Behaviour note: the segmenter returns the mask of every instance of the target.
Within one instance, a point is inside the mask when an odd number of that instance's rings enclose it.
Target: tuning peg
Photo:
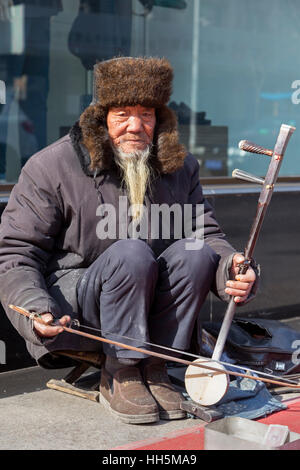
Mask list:
[[[241,140],[239,143],[239,148],[244,151],[246,151],[252,153],[261,154],[266,155],[272,157],[273,153],[273,151],[257,145],[253,143],[246,140]]]
[[[264,179],[246,172],[242,170],[236,169],[232,172],[232,177],[244,180],[249,182],[261,184],[264,184]]]

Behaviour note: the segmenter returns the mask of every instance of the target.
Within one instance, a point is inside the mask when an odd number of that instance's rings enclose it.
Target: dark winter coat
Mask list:
[[[100,344],[65,332],[52,339],[42,339],[35,334],[31,321],[9,309],[8,304],[14,304],[39,313],[50,312],[57,318],[65,314],[81,319],[76,297],[76,283],[86,268],[115,241],[110,239],[100,240],[96,234],[96,227],[100,217],[96,215],[98,204],[109,203],[118,206],[118,196],[124,194],[117,169],[114,165],[102,165],[92,160],[94,155],[102,162],[97,155],[96,134],[89,133],[90,142],[95,143],[95,152],[83,144],[83,125],[77,123],[67,135],[30,158],[22,170],[18,183],[14,187],[0,224],[0,300],[11,322],[25,340],[30,354],[39,361],[47,352],[64,349],[98,350]],[[192,155],[182,156],[182,151],[177,158],[174,144],[169,153],[164,147],[165,159],[158,153],[157,176],[153,183],[151,195],[146,193],[145,202],[148,209],[151,203],[164,204],[196,204],[205,203],[205,241],[221,256],[216,277],[215,293],[223,299],[229,300],[224,291],[234,250],[226,240],[216,220],[211,206],[204,200],[199,179],[199,165]],[[158,256],[173,240],[146,240]],[[106,147],[106,163],[109,151],[107,144],[102,142],[102,147]]]

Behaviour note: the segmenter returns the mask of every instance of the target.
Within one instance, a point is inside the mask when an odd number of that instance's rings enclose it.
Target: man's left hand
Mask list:
[[[227,281],[226,286],[225,292],[231,296],[234,296],[234,302],[239,303],[246,301],[251,291],[253,285],[256,279],[256,275],[253,269],[250,266],[245,274],[239,274],[239,266],[245,259],[243,255],[239,254],[235,254],[233,258],[231,270],[231,276],[232,280]]]

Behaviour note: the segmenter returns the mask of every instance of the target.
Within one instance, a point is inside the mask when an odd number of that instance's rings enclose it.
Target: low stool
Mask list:
[[[101,373],[101,367],[104,362],[105,356],[101,353],[90,351],[55,351],[54,355],[57,357],[67,357],[75,361],[75,366],[64,378],[59,380],[55,379],[51,379],[47,382],[46,386],[51,389],[59,391],[97,402],[99,401],[99,389]],[[89,374],[84,373],[91,367],[97,370]]]

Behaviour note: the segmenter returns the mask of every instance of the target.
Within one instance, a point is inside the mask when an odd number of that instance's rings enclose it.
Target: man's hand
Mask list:
[[[45,325],[35,320],[34,321],[34,328],[39,337],[53,337],[60,333],[64,331],[62,327],[62,326],[66,326],[71,320],[70,316],[66,315],[59,319],[57,323],[54,325],[50,325],[53,321],[53,317],[51,313],[45,313],[41,314],[41,316],[42,320],[46,323]]]
[[[253,285],[256,279],[256,275],[253,269],[250,266],[245,274],[238,274],[239,270],[239,266],[245,259],[243,255],[239,254],[235,254],[233,258],[231,270],[231,274],[232,280],[227,281],[226,286],[225,292],[229,295],[234,296],[234,301],[237,303],[244,302],[248,297],[251,291]]]

